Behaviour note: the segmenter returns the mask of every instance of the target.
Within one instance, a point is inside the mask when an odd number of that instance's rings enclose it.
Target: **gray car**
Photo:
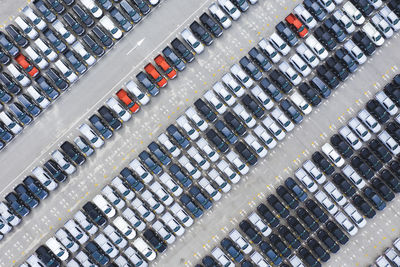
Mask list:
[[[14,45],[4,33],[0,32],[0,45],[13,57],[14,57],[19,53],[19,49]]]
[[[250,61],[247,57],[248,56],[243,56],[239,62],[240,64],[245,70],[254,80],[259,81],[262,77],[262,75],[260,71],[255,65],[255,64]]]
[[[65,51],[67,47],[56,35],[52,30],[48,29],[46,29],[43,33],[50,42],[57,50],[57,51],[61,53]]]
[[[120,4],[121,7],[129,16],[133,22],[134,23],[138,23],[141,19],[142,18],[140,14],[126,1],[128,0],[122,0]]]
[[[45,18],[47,21],[51,23],[51,22],[55,21],[56,17],[56,16],[47,6],[42,0],[34,0],[33,3],[35,6],[41,13]]]
[[[115,20],[123,29],[125,31],[130,31],[132,28],[133,27],[129,20],[116,8],[114,7],[109,11],[111,15]]]
[[[186,65],[181,58],[179,58],[171,48],[167,46],[167,47],[162,50],[164,51],[162,51],[164,55],[179,71],[183,71],[186,67]]]

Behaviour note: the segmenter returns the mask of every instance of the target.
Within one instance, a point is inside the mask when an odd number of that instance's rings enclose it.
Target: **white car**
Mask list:
[[[290,52],[290,48],[286,42],[275,32],[273,32],[270,36],[269,40],[273,47],[278,51],[284,56],[288,54]]]
[[[375,96],[375,98],[385,109],[389,114],[393,116],[394,115],[398,112],[399,109],[398,108],[395,104],[383,91],[379,91]]]
[[[274,148],[277,144],[276,140],[272,137],[262,125],[258,125],[253,131],[256,136],[270,149]]]
[[[334,1],[328,0],[318,0],[318,1],[323,8],[329,13],[330,13],[334,10],[336,6],[333,2]]]
[[[345,14],[350,17],[350,18],[355,24],[360,25],[361,25],[365,22],[365,18],[357,8],[349,1],[348,1],[343,5],[342,9]]]
[[[87,267],[93,266],[95,264],[92,261],[85,252],[81,251],[77,254],[76,254],[75,258],[82,266]]]
[[[123,182],[121,178],[117,177],[116,177],[112,180],[111,185],[115,187],[118,191],[126,200],[130,201],[135,197],[135,193],[133,192],[125,182]]]
[[[344,206],[344,210],[347,214],[359,228],[363,228],[366,224],[367,223],[365,219],[364,218],[351,203],[348,203],[348,204]]]
[[[59,70],[68,80],[71,83],[75,82],[78,78],[77,74],[62,61],[59,59],[54,63],[55,65]]]
[[[66,261],[68,259],[69,255],[69,254],[65,247],[58,241],[53,237],[50,237],[45,243],[48,248],[62,261]]]
[[[267,154],[267,150],[264,146],[260,144],[256,138],[250,133],[245,137],[244,136],[244,141],[256,152],[259,157],[264,158]]]
[[[2,202],[0,202],[0,213],[1,217],[11,225],[14,226],[18,225],[21,221],[21,219],[15,215],[14,214],[8,207],[7,205]]]
[[[170,210],[176,217],[184,226],[189,227],[193,224],[194,221],[187,213],[178,203],[174,203],[170,208]]]
[[[129,163],[129,165],[134,172],[142,179],[144,183],[148,184],[149,182],[153,180],[153,176],[136,158]]]
[[[112,218],[114,215],[115,217],[116,212],[114,208],[102,195],[98,194],[92,200],[95,205],[109,218]]]
[[[319,184],[321,184],[325,183],[326,179],[326,177],[311,160],[308,160],[304,162],[302,166],[305,171]]]
[[[279,141],[283,140],[286,135],[285,133],[278,125],[270,116],[271,115],[267,115],[263,120],[262,122],[264,125],[277,140]]]
[[[135,198],[131,203],[133,208],[142,216],[142,218],[148,222],[152,222],[155,218],[155,214],[147,208],[141,200],[137,198]]]
[[[294,54],[293,56],[289,58],[289,59],[291,63],[297,71],[298,72],[304,77],[308,76],[311,72],[311,69],[306,63],[298,54]],[[281,65],[284,63],[288,64],[285,62],[283,62]],[[299,79],[301,79],[300,76]]]
[[[340,168],[341,167],[345,164],[345,161],[340,155],[332,146],[331,144],[327,143],[325,143],[321,148],[323,152],[335,165],[335,166]]]
[[[33,86],[29,86],[26,90],[30,97],[31,96],[35,102],[37,102],[42,109],[46,109],[50,104],[51,102],[41,93],[34,87]]]
[[[174,199],[172,197],[167,191],[159,182],[155,181],[148,187],[157,195],[157,197],[165,204],[163,205],[169,206],[173,203]]]
[[[256,120],[253,118],[251,114],[246,111],[242,104],[238,103],[233,108],[234,113],[240,117],[245,123],[249,128],[253,128],[256,124]]]
[[[92,0],[79,0],[87,10],[89,10],[94,17],[96,18],[100,18],[103,14],[103,12],[101,8]]]
[[[343,174],[355,185],[356,185],[357,188],[361,189],[365,187],[366,185],[365,181],[361,178],[361,177],[350,165],[346,165],[342,170]]]
[[[217,4],[213,3],[208,8],[213,17],[221,24],[224,29],[229,29],[227,28],[231,27],[232,23],[231,19],[225,14]]]
[[[49,60],[52,62],[56,60],[58,57],[57,53],[51,48],[50,48],[48,44],[47,44],[40,38],[39,38],[34,41],[35,44],[47,58]]]
[[[163,214],[161,218],[164,223],[173,231],[175,235],[180,236],[182,236],[185,232],[185,230],[183,226],[167,211],[167,212]]]
[[[208,127],[208,123],[199,116],[199,115],[194,108],[190,107],[187,109],[186,109],[185,113],[190,120],[197,126],[200,131],[205,131]],[[178,154],[179,156],[180,151],[179,152],[176,156],[171,152],[170,152],[175,158]],[[160,140],[159,140],[160,142],[162,141]]]
[[[208,177],[212,180],[218,185],[222,192],[226,193],[230,191],[231,187],[231,185],[224,179],[221,176],[216,169],[211,169],[208,173]]]
[[[230,69],[230,70],[234,76],[238,79],[245,88],[250,88],[254,83],[253,79],[244,72],[238,64],[233,64]]]
[[[317,22],[316,20],[306,8],[301,4],[300,4],[296,6],[293,11],[302,22],[307,25],[308,28],[310,29],[314,28],[317,24]]]
[[[89,66],[93,65],[96,61],[96,60],[93,55],[90,54],[82,44],[78,41],[71,46],[73,50],[77,52],[84,60],[88,66]]]
[[[181,195],[183,193],[183,189],[174,181],[170,175],[164,172],[159,178],[160,180],[172,193],[174,195],[177,197]]]
[[[7,223],[6,219],[2,219],[4,218],[0,215],[0,234],[4,235],[11,231],[12,230],[12,226]]]
[[[244,252],[242,253],[248,254],[252,251],[252,247],[246,239],[235,229],[229,233],[229,235],[230,239]]]
[[[121,216],[117,216],[113,221],[113,225],[129,240],[130,240],[136,237],[136,232],[134,228],[122,217]]]
[[[107,185],[102,189],[101,193],[118,209],[121,210],[126,204],[124,200],[122,200],[120,196],[108,185]]]
[[[220,158],[219,153],[215,150],[209,145],[208,141],[202,137],[196,142],[196,143],[199,148],[204,152],[211,161],[211,162],[215,162]]]
[[[99,148],[103,146],[104,144],[104,140],[96,133],[94,131],[88,124],[84,123],[79,126],[79,130],[81,133],[81,134],[85,136],[95,148]]]
[[[367,129],[361,122],[358,118],[352,118],[348,123],[348,125],[358,136],[361,140],[365,142],[369,140],[372,136]]]
[[[146,202],[148,206],[158,214],[161,214],[165,209],[164,205],[161,204],[150,191],[146,189],[147,190],[142,191],[141,194],[142,199]]]
[[[368,22],[363,25],[362,30],[373,43],[377,46],[382,46],[384,42],[384,39],[377,29],[369,22]]]
[[[125,122],[130,120],[131,116],[131,114],[124,108],[122,106],[115,98],[111,97],[106,101],[107,106],[108,106],[118,115],[121,120]]]
[[[178,160],[178,161],[181,165],[181,166],[185,168],[189,174],[193,179],[198,179],[201,177],[201,173],[191,162],[185,155],[182,155]]]
[[[393,242],[393,246],[399,251],[400,251],[400,238],[398,238]]]
[[[348,126],[342,126],[344,127],[340,128],[339,133],[348,143],[354,150],[358,150],[362,147],[362,143],[358,137],[352,132]]]
[[[16,23],[21,29],[24,33],[26,35],[32,40],[36,39],[38,37],[38,33],[32,26],[28,24],[28,22],[24,20],[24,19],[19,16],[17,16],[14,20]]]
[[[217,247],[213,249],[211,253],[212,255],[222,266],[227,267],[234,267],[235,265],[225,253],[218,247]]]
[[[222,83],[223,82],[216,82],[213,86],[213,90],[221,97],[228,106],[231,106],[236,103],[236,100],[234,96],[226,89]]]
[[[79,248],[79,246],[75,241],[65,230],[61,229],[59,229],[59,230],[55,232],[55,236],[61,243],[61,244],[71,252],[73,253],[77,251]]]
[[[215,109],[219,114],[223,114],[226,112],[227,108],[218,98],[212,90],[209,90],[205,92],[203,96]]]
[[[398,16],[387,6],[385,5],[379,12],[379,13],[390,25],[394,31],[398,31],[400,28],[400,20]]]
[[[150,99],[150,97],[146,94],[142,92],[134,81],[130,80],[125,85],[128,91],[135,96],[141,105],[145,105],[149,103]]]
[[[249,171],[249,167],[242,161],[237,153],[233,151],[230,151],[227,155],[226,153],[226,157],[230,163],[234,165],[239,171],[242,175],[247,174]]]
[[[74,216],[75,221],[90,235],[94,235],[98,230],[98,227],[96,226],[90,221],[88,219],[83,213],[82,211],[78,211]]]
[[[293,267],[304,267],[306,266],[300,258],[296,255],[291,255],[288,259],[290,263]]]
[[[128,248],[124,250],[124,252],[125,256],[129,259],[130,263],[128,263],[128,265],[118,265],[121,266],[128,266],[131,262],[134,266],[148,267],[148,263],[144,260],[137,250],[129,246]],[[114,261],[117,263],[117,260]]]
[[[58,186],[58,185],[53,179],[42,167],[39,166],[32,170],[33,175],[43,184],[46,189],[50,191],[55,190]]]
[[[396,156],[400,153],[400,149],[399,145],[392,136],[390,136],[386,130],[385,130],[378,134],[378,138],[389,150],[392,153]]]
[[[279,107],[275,107],[270,114],[288,133],[294,129],[294,125],[289,119],[282,111]]]
[[[133,211],[132,209],[128,208],[126,208],[122,213],[122,215],[136,230],[140,232],[143,231],[146,227],[146,223],[139,218]]]
[[[265,223],[257,213],[253,212],[248,217],[249,221],[260,231],[263,236],[269,236],[272,232],[271,228]]]
[[[335,219],[342,227],[344,229],[352,236],[353,236],[358,233],[358,229],[340,210],[334,217]]]
[[[183,38],[186,42],[197,54],[201,54],[204,50],[204,45],[196,38],[192,32],[187,29],[184,29],[181,33],[182,38]]]
[[[122,31],[120,30],[108,16],[103,16],[99,21],[102,26],[111,34],[113,38],[119,40],[123,35]],[[88,0],[84,0],[86,1]]]
[[[159,220],[158,220],[152,224],[152,228],[156,231],[159,236],[164,239],[167,244],[171,244],[175,242],[176,238],[164,224]]]
[[[377,9],[381,7],[383,3],[382,0],[367,0],[369,4],[370,3],[374,8],[375,9]]]
[[[218,0],[219,5],[224,9],[227,14],[234,20],[238,20],[240,18],[241,14],[241,13],[235,5],[229,0]]]
[[[64,154],[57,149],[51,153],[51,156],[57,163],[67,174],[71,174],[75,172],[76,171],[76,167],[68,160]]]
[[[192,146],[191,148],[187,150],[188,155],[197,162],[201,169],[206,170],[210,167],[210,163],[204,158],[196,148]]]
[[[110,224],[103,229],[104,234],[117,246],[121,249],[125,248],[128,244],[128,241],[118,232],[116,228],[115,228]]]
[[[60,36],[62,36],[65,41],[69,44],[71,45],[72,44],[76,41],[76,37],[69,31],[66,29],[64,25],[61,21],[57,19],[52,24],[53,28],[58,32]]]
[[[333,16],[346,31],[349,34],[354,32],[355,30],[355,26],[353,22],[347,15],[342,12],[342,10],[338,9],[333,14]]]
[[[24,74],[13,64],[10,64],[6,66],[8,70],[11,74],[18,82],[21,86],[25,87],[30,85],[31,84],[31,80]]]
[[[207,192],[212,199],[212,200],[217,201],[221,199],[222,195],[210,182],[210,181],[203,177],[198,182],[198,183],[200,186],[202,188]]]
[[[14,135],[15,135],[21,132],[23,128],[22,127],[19,123],[10,117],[11,116],[4,111],[1,111],[0,114],[0,120],[6,125],[9,130],[11,130]]]
[[[158,140],[167,150],[173,157],[177,157],[181,152],[179,148],[170,141],[170,140],[165,133],[162,133],[158,138]]]
[[[362,109],[358,114],[358,117],[368,128],[370,130],[374,133],[378,133],[381,129],[381,125],[378,122],[366,109]]]
[[[272,44],[268,42],[263,38],[259,41],[259,43],[258,44],[262,51],[270,58],[273,63],[277,63],[280,61],[281,57],[281,56],[277,51],[272,45]]]
[[[89,238],[85,231],[73,220],[71,219],[64,224],[64,227],[81,245],[87,242]],[[90,234],[93,234],[92,228],[88,230],[89,235]]]
[[[316,191],[318,188],[317,184],[313,181],[309,175],[301,168],[299,168],[295,173],[295,177],[312,193]]]
[[[328,54],[327,50],[323,47],[321,43],[312,35],[309,35],[305,41],[306,45],[318,56],[320,60],[324,60],[327,58]]]
[[[344,45],[344,47],[348,52],[358,63],[359,64],[364,64],[367,60],[367,58],[360,48],[351,40],[348,40]]]
[[[257,85],[255,85],[250,91],[254,96],[262,105],[266,110],[271,110],[274,105],[274,103],[268,95]]]
[[[388,259],[395,264],[395,265],[400,266],[400,257],[398,253],[396,252],[394,248],[389,248],[385,250],[385,254]]]
[[[338,190],[338,188],[330,181],[324,185],[324,190],[335,200],[338,205],[343,206],[347,202],[347,198]]]
[[[197,140],[199,136],[199,132],[190,125],[188,120],[187,120],[186,116],[182,115],[176,119],[177,124],[184,130],[191,140]]]
[[[239,174],[235,172],[225,160],[220,160],[220,161],[217,165],[218,169],[228,177],[230,181],[234,184],[238,183],[240,179],[241,178]]]
[[[379,256],[375,261],[376,265],[373,266],[382,267],[388,267],[392,266],[387,259],[383,256]]]
[[[318,202],[332,215],[334,215],[338,210],[338,208],[323,191],[319,191],[314,195]]]
[[[372,24],[379,30],[381,34],[383,34],[385,38],[389,38],[393,36],[394,32],[390,25],[389,24],[380,14],[376,13],[371,19]]]
[[[43,265],[42,261],[35,255],[37,254],[31,254],[33,255],[29,256],[25,262],[26,264],[20,265],[20,267],[25,267],[29,266],[36,267],[42,267]],[[26,265],[27,263],[29,265]]]
[[[133,241],[132,244],[148,261],[151,261],[155,259],[156,257],[156,252],[140,237],[139,237]]]
[[[245,91],[242,87],[233,77],[230,73],[227,73],[222,76],[222,80],[225,85],[238,97],[240,97],[244,95]]]
[[[307,102],[301,94],[297,92],[294,92],[290,97],[290,99],[298,108],[303,114],[307,115],[311,113],[312,109],[311,105]]]
[[[47,26],[45,21],[33,11],[31,7],[27,6],[25,6],[22,10],[23,14],[27,17],[29,18],[29,19],[34,25],[38,30],[43,31]]]

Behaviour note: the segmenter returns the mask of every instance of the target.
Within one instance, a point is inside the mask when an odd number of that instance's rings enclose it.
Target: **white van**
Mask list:
[[[68,44],[72,44],[76,41],[76,37],[69,31],[65,28],[64,24],[59,20],[58,19],[52,23],[52,25],[54,28],[63,38]]]
[[[33,40],[37,38],[38,36],[38,32],[30,25],[23,19],[19,16],[17,17],[16,17],[14,21],[16,22],[16,23],[29,38]]]
[[[48,27],[47,26],[45,22],[28,6],[26,6],[22,11],[24,14],[26,16],[31,20],[36,27],[38,29],[41,31]]]
[[[76,51],[85,61],[88,66],[89,66],[93,65],[96,61],[96,60],[85,48],[78,40],[77,42],[72,45],[72,49]]]
[[[11,130],[15,135],[21,132],[22,130],[22,126],[21,126],[15,121],[4,111],[3,111],[1,112],[0,113],[0,119],[7,127],[7,128]]]
[[[43,168],[39,166],[40,167],[36,167],[32,172],[35,177],[50,191],[51,191],[57,188],[58,186],[58,185],[49,175]]]
[[[79,130],[91,143],[95,148],[99,148],[103,146],[104,145],[104,141],[98,136],[88,124],[84,123],[79,127]]]
[[[37,102],[42,109],[44,109],[48,107],[50,103],[50,102],[45,96],[40,93],[39,92],[35,87],[31,86],[29,86],[26,90],[29,95]]]
[[[44,54],[51,62],[55,61],[58,57],[57,53],[52,50],[42,39],[38,38],[38,39],[33,42],[36,44],[36,45]]]
[[[66,65],[59,59],[54,63],[56,66],[60,71],[68,80],[71,83],[75,82],[78,78],[77,74]]]

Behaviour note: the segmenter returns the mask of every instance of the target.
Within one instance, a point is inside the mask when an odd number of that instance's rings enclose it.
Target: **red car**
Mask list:
[[[164,87],[167,85],[167,81],[156,69],[151,63],[150,63],[145,66],[144,70],[155,80],[156,84],[160,87]]]
[[[39,73],[38,69],[34,66],[29,63],[26,58],[23,54],[19,54],[15,59],[18,64],[32,77],[36,77]]]
[[[168,77],[168,78],[173,79],[176,77],[177,73],[175,69],[170,66],[162,55],[158,55],[154,60],[157,65],[158,66],[163,70]]]
[[[140,106],[133,100],[129,97],[127,93],[124,89],[120,89],[116,94],[119,99],[127,106],[132,113],[136,113],[140,108]]]
[[[285,19],[287,23],[293,26],[297,31],[299,36],[303,38],[308,35],[308,30],[304,24],[292,13],[290,13]]]

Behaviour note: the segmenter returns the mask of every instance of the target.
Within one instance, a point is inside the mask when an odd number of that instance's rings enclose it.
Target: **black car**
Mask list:
[[[122,0],[120,3],[120,5],[122,9],[130,18],[133,22],[133,23],[137,23],[142,19],[141,15],[137,12],[135,8],[132,7],[130,3],[129,4],[127,0]]]
[[[248,53],[252,60],[264,71],[268,71],[272,68],[272,64],[271,63],[264,54],[255,47],[253,47]]]
[[[139,8],[140,12],[144,15],[148,14],[150,12],[150,8],[147,3],[146,3],[142,0],[132,0],[133,3]]]
[[[223,121],[219,120],[217,120],[214,125],[215,127],[218,131],[220,133],[230,142],[228,143],[234,144],[238,141],[238,137],[227,127]]]
[[[353,150],[350,146],[340,135],[336,134],[334,134],[330,139],[330,141],[334,148],[336,148],[341,155],[346,159],[353,155],[354,151]]]
[[[161,253],[166,250],[167,246],[163,240],[158,236],[154,230],[150,229],[146,229],[143,234],[144,238],[148,241],[157,252]]]
[[[386,125],[386,131],[398,142],[400,142],[400,126],[399,124],[394,122],[391,122]]]
[[[46,37],[49,42],[54,46],[59,53],[63,53],[67,48],[66,44],[50,29],[49,28],[45,30],[44,29],[43,33]]]
[[[352,200],[355,206],[368,218],[372,218],[376,215],[376,211],[372,208],[370,204],[366,201],[361,196],[357,194],[358,195],[353,196]]]
[[[0,101],[3,103],[9,103],[12,98],[12,97],[9,93],[2,89],[1,85],[0,88]]]
[[[46,0],[50,5],[52,8],[53,9],[59,14],[63,13],[65,10],[65,8],[60,1],[56,0]]]
[[[172,64],[177,70],[182,71],[186,68],[186,65],[181,58],[177,56],[173,50],[171,48],[167,46],[162,51],[163,54],[167,60],[172,63]]]
[[[242,262],[244,258],[244,256],[243,254],[237,246],[229,239],[227,238],[223,238],[220,243],[223,249],[237,262]]]
[[[96,56],[100,57],[104,55],[105,51],[102,46],[99,46],[97,42],[93,40],[93,38],[89,35],[87,34],[82,37],[82,38],[84,42],[91,50]]]
[[[85,248],[88,253],[95,262],[96,263],[101,266],[104,266],[111,261],[109,257],[95,242],[91,241],[89,241],[85,246]]]
[[[320,78],[328,84],[331,89],[334,89],[338,87],[339,83],[338,79],[336,77],[331,70],[326,67],[325,65],[320,65],[322,66],[317,67],[317,72]]]
[[[385,85],[384,90],[385,94],[388,95],[391,100],[394,101],[395,104],[399,106],[400,104],[400,86],[398,85],[396,85],[396,86],[390,83]],[[2,61],[1,52],[0,50],[0,62]],[[4,53],[3,55],[5,55]],[[398,79],[400,79],[399,77]]]
[[[376,49],[376,47],[375,45],[368,37],[363,31],[360,30],[354,33],[353,32],[353,37],[352,39],[356,45],[357,44],[360,47],[367,56],[370,56],[375,53]]]
[[[44,166],[54,179],[58,182],[62,182],[66,180],[67,176],[67,175],[62,169],[54,160],[50,159],[44,165]]]
[[[160,91],[154,82],[150,80],[148,76],[142,71],[140,71],[136,76],[136,77],[139,82],[151,95],[151,96],[155,96],[158,95]]]
[[[99,116],[95,114],[93,114],[90,118],[89,116],[89,120],[91,123],[100,134],[100,135],[106,139],[108,139],[112,137],[113,136],[113,132]]]
[[[113,113],[109,108],[103,105],[98,110],[99,113],[104,120],[110,125],[113,130],[117,130],[121,128],[122,127],[122,123],[121,122]]]
[[[58,71],[52,68],[49,68],[46,72],[47,75],[54,84],[61,90],[65,91],[69,86],[68,82],[64,79],[62,77]]]
[[[129,185],[131,187],[137,191],[139,192],[143,190],[144,186],[144,185],[140,180],[140,179],[135,176],[131,170],[125,167],[120,173],[121,175]]]
[[[381,179],[396,193],[400,193],[400,182],[399,178],[395,177],[390,171],[385,169],[380,174]]]
[[[279,224],[279,220],[270,210],[265,204],[262,203],[257,206],[257,210],[260,215],[266,220],[270,227],[277,227]]]
[[[57,267],[61,266],[61,262],[60,261],[48,248],[43,245],[41,245],[35,250],[36,254],[42,263],[43,262],[46,266],[51,267]]]
[[[311,238],[307,240],[307,244],[311,250],[315,253],[322,262],[327,262],[330,258],[330,256],[328,252],[320,245],[318,241],[317,241],[313,238]]]
[[[314,76],[310,81],[310,85],[324,98],[328,98],[331,94],[331,91],[325,82],[321,80],[318,76]],[[335,86],[335,82],[331,84]],[[321,69],[321,71],[324,71],[324,69]]]
[[[343,29],[336,20],[332,17],[325,20],[324,23],[325,28],[332,34],[333,34],[336,39],[337,42],[343,42],[344,40],[347,36],[344,31]]]
[[[94,21],[93,19],[80,5],[76,4],[72,7],[72,9],[76,15],[83,23],[87,27],[92,27],[94,23]],[[85,32],[85,30],[82,26],[81,24],[77,23],[75,19],[73,19],[73,22],[71,19],[71,24],[73,25],[70,25],[76,34],[81,35]],[[68,14],[67,12],[66,16]],[[73,17],[71,16],[70,16],[68,17]],[[68,24],[70,24],[69,21]]]
[[[5,200],[6,200],[13,211],[21,217],[26,216],[30,213],[30,209],[26,206],[25,205],[14,192],[10,192],[5,196]]]
[[[261,236],[250,223],[246,220],[242,220],[239,224],[239,228],[243,231],[254,244],[258,244],[262,241],[262,237]]]
[[[209,129],[206,134],[208,140],[210,140],[222,153],[226,153],[228,151],[229,147],[227,143],[212,129]]]
[[[224,115],[224,119],[227,124],[233,129],[236,134],[240,136],[244,136],[247,132],[246,128],[241,122],[241,121],[236,118],[235,115],[229,111]]]
[[[292,88],[292,86],[281,72],[277,70],[273,70],[269,75],[270,78],[274,83],[278,85],[278,86],[283,92],[287,94],[291,92]]]
[[[385,202],[376,192],[376,191],[369,187],[365,187],[363,190],[364,195],[374,206],[377,210],[382,210],[386,207],[386,203]]]
[[[93,202],[88,201],[82,208],[85,212],[91,219],[91,220],[97,224],[97,225],[102,226],[106,224],[107,220],[105,216],[97,207],[97,206],[92,203]]]
[[[62,0],[62,2],[68,6],[72,6],[70,5],[74,4],[75,0]]]
[[[83,154],[76,149],[74,145],[72,145],[69,141],[65,141],[60,147],[68,157],[70,157],[72,161],[78,165],[82,165],[86,160],[86,159]]]
[[[295,107],[289,100],[285,99],[280,102],[280,106],[283,111],[287,114],[294,123],[299,124],[303,120],[303,116]]]
[[[335,173],[332,177],[333,177],[333,180],[332,180],[340,189],[346,196],[350,197],[356,193],[355,188],[345,179],[343,175],[339,173]]]
[[[199,38],[204,44],[208,46],[212,44],[213,43],[213,39],[210,34],[206,31],[207,30],[196,21],[195,21],[191,23],[189,27],[192,32],[193,32],[195,36]]]
[[[381,168],[382,170],[383,165],[379,160],[368,148],[364,147],[359,152],[360,155],[374,171],[379,171]]]
[[[345,245],[349,240],[349,239],[339,227],[332,221],[329,221],[325,223],[325,225],[326,229],[338,240],[340,244]]]
[[[391,161],[389,165],[390,169],[393,173],[395,175],[400,179],[400,163],[397,161]]]
[[[307,240],[310,234],[309,233],[297,219],[293,216],[289,216],[287,219],[287,222],[289,226],[293,229],[302,240]]]
[[[390,9],[394,11],[397,16],[399,16],[400,14],[400,3],[396,0],[393,0],[389,1],[387,5]]]
[[[367,163],[364,162],[361,158],[357,156],[353,156],[351,159],[351,166],[361,174],[364,178],[368,180],[372,178],[374,175],[374,171],[369,167]]]
[[[347,71],[346,67],[333,57],[329,57],[326,61],[326,64],[329,68],[341,81],[345,81],[348,77],[349,76],[349,72]]]
[[[289,192],[284,186],[279,186],[276,190],[277,194],[285,201],[290,208],[295,209],[299,204],[299,203]]]
[[[42,200],[48,197],[48,193],[44,188],[42,184],[35,178],[33,178],[32,176],[28,176],[22,181],[29,190],[31,192],[38,198]]]
[[[114,45],[114,41],[101,29],[97,26],[94,26],[92,30],[92,32],[101,42],[105,47],[110,48]]]
[[[6,51],[13,57],[17,56],[19,54],[19,50],[7,36],[2,32],[0,32],[0,46]],[[4,62],[5,61],[8,59],[3,56],[2,56]]]
[[[291,250],[285,244],[278,235],[274,234],[270,234],[269,237],[270,243],[280,252],[282,256],[286,258],[291,254]]]
[[[327,175],[331,175],[334,171],[334,168],[331,163],[329,163],[327,159],[318,151],[313,154],[312,155],[312,159],[315,164]]]
[[[148,146],[148,148],[157,158],[163,165],[168,165],[171,163],[171,159],[161,148],[156,142],[151,142]]]
[[[35,208],[39,203],[39,201],[35,198],[24,184],[18,184],[14,189],[14,190],[17,194],[20,200],[30,209]]]
[[[364,15],[368,17],[374,11],[374,7],[371,5],[369,1],[365,0],[351,0],[351,1],[361,12]]]
[[[279,200],[275,195],[269,195],[267,198],[267,202],[280,214],[282,218],[285,218],[289,216],[289,211]]]
[[[192,62],[195,58],[192,52],[177,38],[175,38],[171,43],[172,46],[183,59],[187,62]]]
[[[202,260],[202,264],[206,267],[211,267],[218,266],[218,262],[210,256],[206,255],[208,256],[205,256]],[[202,267],[202,265],[199,265],[199,267]]]
[[[249,150],[245,144],[243,142],[239,141],[235,146],[236,151],[243,157],[248,164],[252,166],[255,165],[258,161],[256,156],[253,152]]]
[[[298,43],[298,39],[295,34],[285,23],[281,21],[275,26],[275,30],[276,28],[278,34],[291,46],[293,46],[297,44]]]
[[[310,212],[320,221],[318,222],[324,223],[328,220],[328,216],[313,199],[309,199],[305,201],[305,205]]]
[[[373,99],[367,102],[366,107],[367,111],[371,113],[380,123],[384,123],[388,121],[390,117],[388,113],[384,108],[377,100]]]
[[[356,61],[352,58],[348,52],[348,51],[343,48],[340,48],[336,50],[335,55],[337,59],[345,65],[348,71],[352,73],[356,71],[358,69],[358,65]]]
[[[35,79],[36,82],[39,86],[41,90],[45,92],[45,93],[51,100],[55,99],[59,96],[59,92],[54,88],[52,86],[48,80],[44,77],[40,75]]]
[[[285,225],[280,225],[278,229],[279,234],[284,238],[291,247],[295,250],[300,246],[300,242],[292,233]]]
[[[336,40],[335,42],[334,38],[330,32],[322,26],[320,26],[314,30],[314,34],[317,39],[325,46],[328,51],[332,51],[337,45]]]
[[[187,138],[180,132],[176,126],[172,125],[170,125],[169,127],[168,125],[167,131],[174,139],[182,148],[187,148],[189,145],[190,144]]]
[[[4,54],[4,52],[0,47],[0,63],[4,64],[5,65],[9,63],[11,59],[10,58],[5,52]],[[1,41],[0,43],[1,45]]]
[[[81,74],[85,73],[87,70],[87,66],[86,68],[85,64],[75,55],[76,54],[68,49],[64,52],[64,55],[65,57],[74,68],[77,71]]]
[[[29,44],[28,40],[26,39],[14,25],[10,24],[5,27],[5,28],[7,32],[13,39],[18,45],[18,46],[25,47]]]
[[[387,185],[383,183],[380,179],[376,178],[372,178],[374,179],[371,179],[371,183],[374,189],[381,195],[384,200],[389,201],[393,200],[395,196],[394,194]]]
[[[282,261],[282,259],[268,243],[264,241],[262,241],[259,245],[260,250],[262,251],[264,255],[266,255],[269,259],[271,261],[276,265],[278,266]]]
[[[296,211],[297,216],[301,219],[308,228],[312,231],[316,231],[319,227],[319,225],[317,221],[313,219],[310,215],[305,209],[300,207]]]
[[[56,20],[56,16],[48,7],[42,0],[34,0],[33,3],[35,5],[36,9],[40,11],[40,12],[44,17],[47,21],[48,22],[53,22]]]
[[[243,56],[240,60],[239,62],[242,67],[254,80],[259,81],[262,77],[262,75],[260,71],[253,62],[250,61],[247,57],[248,56]]]
[[[216,115],[208,105],[201,99],[197,99],[194,103],[194,104],[197,109],[208,121],[213,122],[217,119],[217,117]]]
[[[241,99],[241,101],[247,109],[251,111],[254,116],[259,119],[261,119],[265,115],[264,111],[261,107],[257,102],[253,100],[249,94],[245,94]]]
[[[340,246],[333,240],[325,230],[321,229],[317,231],[317,235],[318,237],[322,242],[328,248],[330,252],[335,253],[339,251],[340,250]]]
[[[8,92],[15,95],[19,94],[21,91],[21,87],[19,87],[13,79],[8,73],[3,72],[1,73],[0,74],[0,80],[1,82],[4,86],[7,91]]]
[[[285,180],[285,184],[287,188],[291,191],[293,195],[295,195],[298,200],[302,202],[306,200],[308,196],[307,195],[305,191],[295,182],[293,178],[289,177]]]
[[[311,105],[315,107],[319,105],[321,103],[321,99],[320,97],[315,90],[306,83],[304,82],[302,82],[298,87],[299,92],[300,92]]]
[[[262,89],[271,97],[277,102],[281,100],[283,96],[282,95],[280,91],[276,88],[274,84],[271,83],[268,79],[264,77],[265,78],[261,79],[259,84]],[[290,84],[289,85],[290,87]]]

